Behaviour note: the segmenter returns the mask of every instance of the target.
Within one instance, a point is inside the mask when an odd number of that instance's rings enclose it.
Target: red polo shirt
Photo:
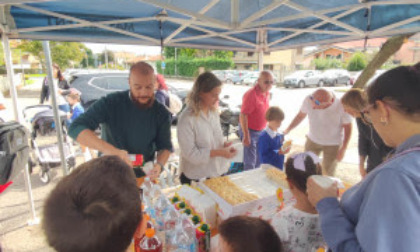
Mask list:
[[[265,114],[269,107],[269,92],[264,92],[266,93],[262,93],[258,84],[249,90],[244,94],[242,103],[241,112],[242,113],[248,116],[248,128],[252,130],[261,131],[266,127],[266,123]]]

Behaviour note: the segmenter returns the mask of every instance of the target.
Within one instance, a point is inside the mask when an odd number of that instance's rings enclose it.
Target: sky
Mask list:
[[[89,43],[84,43],[87,47],[93,51],[93,53],[100,53],[104,51],[105,47],[109,50],[111,51],[118,52],[122,52],[122,51],[135,53],[137,55],[159,55],[160,53],[160,47],[154,46],[139,46],[133,45],[111,44]]]

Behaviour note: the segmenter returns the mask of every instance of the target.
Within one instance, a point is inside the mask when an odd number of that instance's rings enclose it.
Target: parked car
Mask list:
[[[245,76],[244,77],[242,81],[241,80],[241,84],[250,85],[250,84],[253,85],[255,84],[259,76],[259,72],[252,72],[250,73]]]
[[[232,83],[232,80],[233,74],[228,71],[230,70],[213,70],[212,72],[220,81],[228,83]]]
[[[71,76],[70,81],[70,86],[80,91],[81,93],[81,105],[87,110],[95,102],[99,99],[111,93],[118,91],[123,91],[129,89],[128,79],[129,75],[128,71],[122,71],[118,72],[112,72],[90,73],[77,73]],[[169,92],[176,95],[183,101],[183,106],[185,106],[185,98],[187,94],[188,90],[184,89],[178,89],[168,84]],[[173,122],[176,122],[177,115],[173,115]]]
[[[323,83],[321,81],[322,76],[320,72],[321,71],[313,70],[299,70],[285,77],[283,82],[285,87],[287,88],[292,87],[297,87],[301,88],[309,86],[322,86]]]
[[[229,75],[225,83],[240,84],[241,84],[244,79],[250,72],[251,71],[245,70],[234,70],[229,72],[230,76]]]
[[[328,69],[322,73],[322,79],[320,80],[320,84],[319,86],[329,85],[331,86],[335,86],[339,84],[350,85],[351,85],[351,81],[350,74],[347,70],[343,69]]]

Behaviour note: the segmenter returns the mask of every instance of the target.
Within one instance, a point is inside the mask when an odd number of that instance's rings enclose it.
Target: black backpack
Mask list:
[[[16,122],[7,122],[3,123],[0,123],[0,185],[3,185],[12,180],[23,169],[28,162],[29,154],[28,136],[28,132],[24,126]]]

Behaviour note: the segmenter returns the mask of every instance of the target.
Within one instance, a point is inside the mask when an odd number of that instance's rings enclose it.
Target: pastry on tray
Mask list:
[[[266,170],[266,176],[271,180],[272,180],[282,187],[285,188],[289,188],[286,178],[286,174],[278,169],[274,168],[270,168]]]
[[[259,199],[256,195],[246,192],[234,183],[227,177],[219,177],[217,178],[213,178],[205,181],[204,184],[210,189],[221,197],[227,202],[232,205],[236,205],[248,202]]]

